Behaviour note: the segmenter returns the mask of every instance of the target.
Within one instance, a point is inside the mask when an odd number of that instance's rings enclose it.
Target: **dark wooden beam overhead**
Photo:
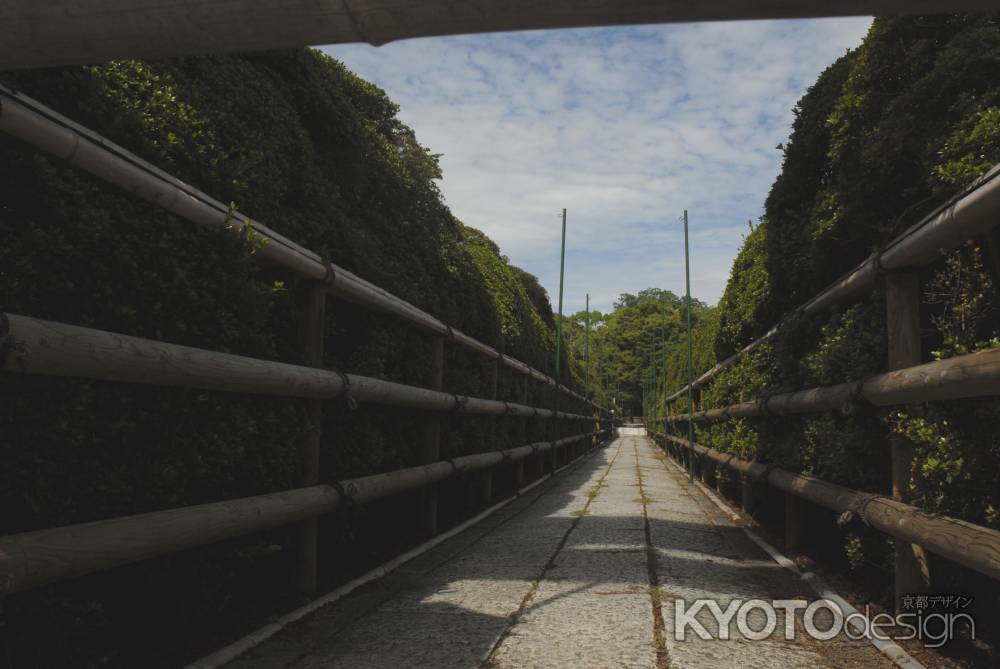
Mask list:
[[[153,58],[208,53],[248,51],[363,41],[376,45],[407,38],[455,34],[570,27],[750,19],[991,11],[998,9],[998,0],[708,0],[440,0],[6,0],[0,4],[0,70],[102,62],[125,57]]]

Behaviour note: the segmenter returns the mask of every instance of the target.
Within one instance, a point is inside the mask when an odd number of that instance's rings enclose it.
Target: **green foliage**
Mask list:
[[[886,343],[884,309],[879,303],[885,300],[880,290],[875,296],[874,300],[848,306],[843,312],[834,311],[813,335],[818,343],[800,359],[798,378],[801,385],[808,387],[829,385],[862,379],[874,370],[880,370],[884,365]]]
[[[945,142],[940,152],[942,162],[935,168],[935,174],[942,181],[950,185],[962,186],[969,183],[990,169],[993,165],[988,157],[1000,155],[1000,107],[989,107],[967,117],[960,122],[957,129]]]
[[[494,314],[487,315],[498,319],[497,327],[504,344],[509,351],[516,351],[520,360],[549,373],[553,364],[554,332],[544,320],[536,305],[540,301],[537,295],[533,298],[529,293],[528,280],[535,277],[509,264],[507,258],[500,254],[499,248],[481,232],[472,228],[463,227],[464,240],[463,245],[482,277],[492,301]],[[542,288],[541,303],[548,307],[547,296]],[[551,316],[551,307],[547,308]]]
[[[932,352],[935,358],[940,359],[998,345],[996,334],[991,328],[994,324],[996,310],[992,277],[984,265],[983,250],[974,242],[969,242],[961,248],[947,255],[941,268],[930,280],[925,290],[925,302],[933,309],[929,319],[941,337],[941,348]]]
[[[716,361],[714,345],[719,334],[721,308],[705,308],[692,312],[692,359],[693,375],[696,379],[703,371],[713,366]],[[688,377],[687,344],[685,336],[668,348],[663,396],[673,394],[677,390],[687,385]],[[678,408],[686,408],[688,404],[686,395],[678,399],[676,404]]]
[[[1000,162],[1000,20],[996,15],[876,18],[864,43],[825,71],[797,105],[791,138],[785,146],[782,170],[771,189],[760,224],[750,230],[737,257],[718,311],[718,330],[696,333],[696,338],[714,337],[713,355],[699,362],[699,373],[746,345],[900,232]],[[861,490],[886,493],[890,488],[889,434],[915,444],[913,500],[925,508],[996,527],[1000,502],[1000,484],[992,473],[998,446],[988,426],[1000,420],[1000,403],[992,399],[932,403],[890,411],[851,404],[828,414],[729,421],[699,427],[697,438],[718,448],[803,471]],[[779,336],[719,375],[702,393],[703,407],[719,406],[764,395],[860,379],[886,370],[885,297],[878,289],[853,304],[789,323]],[[1000,344],[1000,320],[994,295],[1000,267],[998,237],[993,233],[953,251],[921,272],[924,359],[948,357]],[[845,553],[853,565],[885,565],[889,555],[885,538],[868,534],[845,538]],[[682,354],[674,350],[669,369],[684,370]],[[672,371],[671,391],[685,383],[680,371]],[[675,404],[680,411],[687,407],[686,397]]]
[[[591,313],[591,358],[592,380],[594,393],[610,393],[606,388],[613,388],[617,403],[626,415],[641,415],[643,411],[642,401],[644,394],[651,400],[656,389],[671,382],[670,374],[673,369],[667,355],[678,342],[686,340],[684,299],[664,290],[650,288],[635,294],[621,294],[610,314]],[[577,361],[582,364],[583,357],[585,312],[581,312],[570,317],[564,330]],[[692,300],[692,327],[702,327],[702,320],[713,312],[703,302]]]
[[[718,332],[714,334],[716,356],[721,360],[742,348],[742,344],[756,336],[756,324],[767,319],[772,315],[771,311],[760,312],[770,299],[771,281],[766,261],[767,225],[754,226],[744,238],[743,244],[734,261],[725,293],[719,302]]]
[[[686,375],[686,351],[683,368],[678,367],[675,359],[679,353],[678,343],[686,341],[685,300],[668,291],[650,288],[635,294],[621,294],[608,314],[596,310],[579,312],[563,317],[564,361],[569,377],[578,385],[586,388],[590,397],[604,406],[615,406],[620,415],[641,415],[644,409],[642,402],[644,397],[651,401],[656,392],[679,382]],[[712,355],[711,347],[718,324],[717,311],[698,300],[692,300],[692,323],[695,334],[695,366],[706,364]],[[533,277],[528,275],[529,294]]]
[[[117,61],[106,65],[4,74],[1,80],[301,243],[466,332],[548,372],[552,355],[551,306],[485,236],[456,222],[440,198],[438,158],[419,144],[385,93],[314,49],[239,56],[216,56],[153,62]],[[296,280],[257,263],[254,239],[196,226],[12,140],[0,138],[0,302],[6,311],[259,358],[299,362],[294,333]],[[268,492],[297,486],[295,443],[303,428],[302,402],[175,389],[5,375],[0,381],[0,448],[6,465],[0,473],[0,533],[17,532]],[[228,636],[257,623],[247,611],[274,610],[288,584],[284,531],[276,531],[7,599],[15,662],[22,666],[177,665],[179,652],[208,651],[220,626],[235,625]],[[422,385],[427,377],[426,336],[386,316],[347,303],[328,303],[326,367]],[[411,465],[420,416],[368,407],[356,412],[332,403],[326,410],[321,478],[326,481]],[[379,541],[345,543],[322,562],[332,583],[411,541],[409,522],[397,522]],[[450,391],[481,394],[489,390],[488,369],[477,357],[448,347],[445,385]],[[468,420],[446,429],[445,449],[452,455],[488,448],[504,439],[492,425]],[[359,532],[359,519],[344,518],[327,533],[333,543]],[[189,639],[183,650],[162,647],[177,638]],[[499,386],[510,391],[506,373]]]
[[[520,279],[526,291],[529,298],[544,322],[554,331],[555,327],[555,319],[549,298],[547,292],[539,283],[537,277],[517,267],[511,267]]]

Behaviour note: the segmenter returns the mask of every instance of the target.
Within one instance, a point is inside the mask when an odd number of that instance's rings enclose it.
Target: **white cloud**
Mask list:
[[[442,153],[443,193],[456,216],[490,235],[514,263],[537,275],[555,301],[558,284],[559,211],[569,208],[565,311],[581,309],[587,291],[595,308],[608,309],[618,294],[655,286],[681,293],[684,288],[682,230],[678,221],[683,209],[691,210],[692,294],[711,303],[721,296],[732,260],[751,219],[757,218],[781,162],[775,145],[788,139],[793,106],[821,71],[864,37],[870,18],[794,21],[764,21],[529,32],[409,40],[380,47],[334,46],[323,48],[364,78],[382,87],[401,107],[400,116],[432,152]]]

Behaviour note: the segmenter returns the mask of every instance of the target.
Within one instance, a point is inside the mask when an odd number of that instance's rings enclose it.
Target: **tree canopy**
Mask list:
[[[667,291],[652,287],[634,294],[621,294],[608,315],[597,311],[590,311],[590,375],[588,387],[591,394],[609,406],[613,403],[627,415],[641,415],[643,393],[666,382],[666,360],[671,351],[685,339],[685,299]],[[577,380],[586,384],[584,370],[587,312],[581,311],[564,318],[563,331]],[[698,299],[692,299],[692,323],[696,326],[713,311]],[[653,365],[658,371],[655,375],[652,370]]]

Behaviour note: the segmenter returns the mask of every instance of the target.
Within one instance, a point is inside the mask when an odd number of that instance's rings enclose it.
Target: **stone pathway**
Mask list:
[[[675,599],[713,598],[724,611],[731,599],[816,599],[804,584],[772,561],[644,436],[623,436],[471,528],[412,561],[399,570],[300,621],[230,665],[232,669],[348,667],[508,668],[561,667],[573,668],[758,667],[765,669],[817,667],[893,667],[886,658],[864,642],[807,640],[799,616],[795,641],[783,639],[784,619],[779,611],[776,632],[767,639],[752,642],[736,632],[734,619],[729,640],[702,640],[689,631],[683,641],[674,640]],[[715,637],[719,628],[706,608],[697,617]],[[754,630],[764,625],[763,615],[754,610],[749,619]]]

